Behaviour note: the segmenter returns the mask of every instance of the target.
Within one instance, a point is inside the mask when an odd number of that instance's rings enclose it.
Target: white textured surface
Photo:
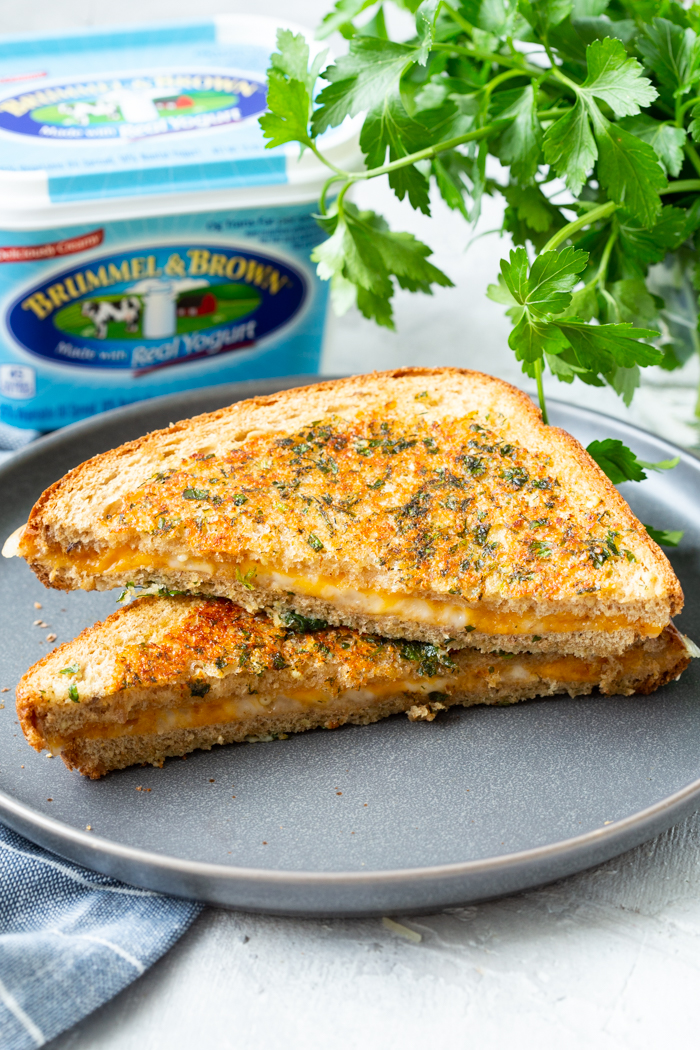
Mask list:
[[[423,936],[419,945],[403,939],[376,920],[305,922],[208,910],[169,955],[116,999],[50,1045],[56,1050],[189,1050],[193,1047],[302,1050],[366,1048],[388,1050],[536,1047],[540,1050],[643,1050],[665,1046],[697,1047],[700,1027],[700,819],[696,816],[674,830],[604,866],[537,892],[404,922]],[[324,361],[325,372],[351,372],[410,364],[455,364],[482,369],[517,383],[523,381],[506,343],[509,326],[500,307],[485,299],[485,286],[494,280],[506,245],[495,236],[481,238],[465,253],[467,232],[460,219],[437,208],[436,223],[414,215],[375,185],[364,188],[360,201],[382,209],[393,224],[412,229],[436,249],[435,260],[459,286],[429,298],[401,293],[397,299],[398,334],[376,329],[355,314],[330,323]],[[698,366],[694,362],[681,374],[660,373],[646,381],[629,414],[610,391],[552,384],[550,394],[627,418],[683,444],[698,443],[692,417]],[[199,0],[194,10],[187,0],[122,0],[117,9],[92,0],[35,0],[29,5],[2,5],[0,32],[207,15],[222,9],[218,0]],[[293,9],[281,0],[256,0],[255,5],[235,3],[229,9],[284,16],[314,25],[327,6],[322,0],[296,0]],[[487,201],[481,230],[499,225],[498,207]]]
[[[700,821],[695,817],[674,830],[612,862],[548,888],[503,900],[403,922],[423,936],[416,945],[385,929],[380,920],[306,921],[251,916],[208,910],[169,955],[110,1004],[52,1044],[53,1050],[155,1050],[192,1047],[307,1050],[351,1050],[361,1047],[389,1050],[536,1047],[540,1050],[655,1050],[663,1046],[696,1047],[699,1021],[698,966],[700,959]]]

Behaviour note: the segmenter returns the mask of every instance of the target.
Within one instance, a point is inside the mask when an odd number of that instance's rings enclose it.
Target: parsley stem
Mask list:
[[[447,11],[454,22],[466,33],[471,36],[473,26],[454,8],[450,4],[443,0],[443,6]]]
[[[519,70],[515,69],[510,69],[496,76],[485,85],[482,90],[488,98],[495,88],[505,81],[514,77],[517,77],[521,75]]]
[[[617,204],[613,201],[609,201],[604,204],[587,212],[582,216],[558,230],[542,249],[541,254],[554,250],[574,233],[580,229],[612,214],[617,209]]]
[[[346,181],[339,192],[336,204],[339,217],[342,220],[344,198],[347,192],[353,184],[351,181]]]
[[[324,184],[319,199],[319,207],[321,215],[327,215],[327,210],[326,199],[328,191],[333,183],[342,179],[346,179],[347,175],[344,173],[331,175]]]
[[[601,292],[612,307],[615,314],[619,321],[619,310],[615,301],[605,289],[605,282],[607,275],[607,269],[611,252],[618,235],[618,229],[614,228],[609,237],[604,248],[598,270],[591,280],[586,283],[581,291],[586,291],[595,288],[599,283]]]
[[[601,283],[601,290],[604,290],[605,281],[607,274],[607,270],[611,252],[617,238],[618,234],[617,224],[613,224],[614,227],[606,243],[602,254],[600,263],[593,283]]]
[[[674,122],[676,127],[683,128],[683,121],[684,111],[682,105],[682,101],[680,97],[677,97],[675,104],[675,118]]]
[[[355,182],[371,179],[400,169],[421,160],[430,159],[442,152],[452,149],[459,145],[472,141],[477,141],[485,138],[492,133],[506,127],[515,118],[504,118],[483,127],[442,142],[379,167],[362,172],[350,172],[342,171],[327,161],[321,152],[314,148],[314,152],[323,163],[334,170],[335,174],[326,180],[319,199],[319,208],[322,215],[327,214],[326,195],[331,185],[337,181],[346,180],[339,193],[338,202],[339,209],[346,191]]]
[[[548,69],[524,62],[519,56],[515,58],[475,47],[467,47],[454,44],[434,42],[431,46],[431,50],[440,51],[447,51],[453,54],[460,54],[472,59],[506,66],[518,71],[521,75],[544,80],[556,80],[578,96],[579,89],[576,84],[559,71],[558,67],[554,66]]]
[[[546,54],[550,61],[552,69],[556,69],[556,63],[555,58],[550,45],[545,35],[542,42],[545,49]]]
[[[431,159],[440,153],[444,152],[471,141],[477,141],[483,139],[507,126],[515,118],[503,118],[483,127],[442,142],[379,167],[363,172],[348,173],[348,177],[354,181],[369,179],[398,170],[421,160]]]
[[[700,96],[696,95],[688,100],[680,106],[680,112],[683,116],[687,110],[694,105],[700,101]]]
[[[326,166],[332,170],[340,177],[346,177],[348,173],[339,168],[326,158],[323,155],[318,149],[314,142],[311,140],[308,146],[319,160]]]
[[[469,47],[447,43],[434,42],[431,46],[431,50],[446,51],[457,54],[461,54],[472,59],[489,62],[520,70],[523,76],[542,77],[543,71],[546,75],[549,71],[540,67],[524,62],[519,58],[515,58],[475,47]]]
[[[539,120],[555,120],[571,112],[571,107],[564,109],[555,107],[548,110],[546,109],[538,111],[537,116]]]
[[[578,96],[579,86],[562,73],[556,65],[552,64],[552,67],[550,71],[551,77],[552,77],[568,87]]]
[[[539,403],[542,416],[542,420],[545,425],[549,424],[542,379],[543,367],[543,363],[542,358],[538,358],[534,363],[535,378],[536,378]]]
[[[602,295],[608,304],[616,323],[620,323],[620,314],[617,302],[603,285],[600,290]]]
[[[691,162],[697,173],[700,175],[700,155],[699,157],[697,151],[690,143],[686,143],[683,148],[686,155]]]
[[[659,190],[659,195],[664,195],[672,193],[677,193],[694,192],[700,191],[700,179],[689,179],[685,180],[679,180],[669,183],[667,187]]]

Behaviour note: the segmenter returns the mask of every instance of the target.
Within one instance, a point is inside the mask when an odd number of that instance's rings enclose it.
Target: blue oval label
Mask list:
[[[247,249],[209,244],[180,244],[136,249],[99,257],[59,273],[28,290],[12,303],[5,316],[10,333],[26,351],[60,364],[111,370],[127,370],[138,376],[166,366],[176,365],[250,347],[289,324],[300,311],[308,295],[308,280],[301,270],[278,258]]]
[[[156,73],[66,81],[2,99],[0,103],[0,128],[19,134],[64,141],[78,140],[91,141],[119,138],[130,140],[166,134],[227,126],[263,112],[266,105],[266,89],[264,83],[233,73],[163,71]]]

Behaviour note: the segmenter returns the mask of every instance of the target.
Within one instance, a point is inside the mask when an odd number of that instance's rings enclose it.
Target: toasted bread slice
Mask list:
[[[335,728],[344,723],[366,724],[403,710],[412,719],[433,719],[436,712],[455,704],[506,704],[538,696],[587,694],[597,685],[605,693],[649,692],[681,673],[688,663],[688,647],[670,624],[657,638],[640,642],[620,656],[584,659],[568,655],[483,653],[465,647],[452,653],[429,644],[385,639],[341,627],[304,631],[300,618],[290,613],[286,624],[276,623],[264,613],[251,614],[226,599],[185,596],[173,598],[142,597],[53,651],[27,672],[17,688],[17,709],[23,731],[32,747],[60,753],[67,765],[93,778],[138,762],[162,764],[163,758],[218,744],[272,737],[316,727]]]
[[[20,553],[47,585],[62,589],[154,584],[172,591],[228,596],[249,609],[287,610],[378,634],[488,650],[569,652],[580,655],[621,652],[640,638],[657,636],[682,605],[682,591],[669,563],[604,474],[569,433],[545,425],[529,397],[508,384],[480,373],[456,369],[406,369],[329,382],[251,400],[171,426],[97,457],[76,468],[41,496],[10,553]]]

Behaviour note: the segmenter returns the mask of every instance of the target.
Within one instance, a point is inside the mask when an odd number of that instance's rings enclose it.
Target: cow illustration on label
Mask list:
[[[133,295],[115,302],[104,300],[88,300],[82,303],[81,314],[93,322],[96,338],[105,339],[107,335],[109,322],[125,321],[125,332],[137,332],[141,309],[141,301]]]
[[[114,370],[128,368],[134,375],[250,347],[287,326],[297,317],[308,295],[308,279],[301,269],[276,257],[241,247],[181,244],[135,250],[94,259],[89,263],[69,269],[26,291],[11,304],[6,315],[7,328],[20,347],[31,354],[65,365]]]

